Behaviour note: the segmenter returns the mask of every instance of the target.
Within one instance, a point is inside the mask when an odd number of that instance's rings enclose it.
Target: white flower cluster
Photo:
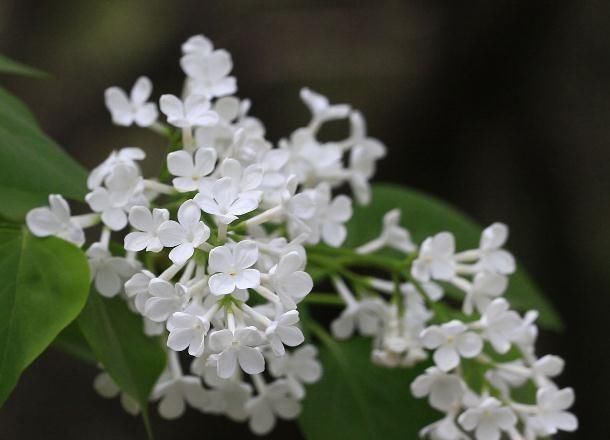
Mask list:
[[[567,411],[574,399],[571,388],[559,390],[551,379],[561,372],[564,362],[556,356],[536,357],[534,349],[537,332],[535,310],[520,316],[502,296],[515,269],[514,258],[503,247],[509,231],[498,222],[484,230],[478,248],[456,253],[454,235],[443,231],[415,246],[408,231],[400,226],[400,212],[394,209],[385,215],[380,236],[354,250],[340,248],[347,236],[345,224],[352,216],[352,200],[346,195],[333,195],[333,189],[348,184],[358,202],[367,203],[371,196],[369,181],[386,147],[368,136],[362,115],[347,105],[331,105],[325,97],[305,88],[300,96],[313,115],[309,123],[274,145],[266,139],[263,124],[248,114],[250,102],[233,96],[237,89],[229,53],[215,48],[204,36],[196,36],[183,43],[180,64],[186,76],[182,96],[161,95],[158,107],[169,125],[160,121],[156,104],[149,102],[153,86],[148,78],[139,77],[129,95],[115,86],[105,91],[106,104],[116,125],[149,127],[173,140],[166,158],[166,182],[143,178],[139,164],[146,156],[140,148],[128,147],[116,151],[89,174],[86,200],[93,213],[74,216],[62,196],[50,195],[49,206],[30,210],[25,221],[36,236],[55,235],[83,247],[85,240],[83,229],[102,223],[100,238],[86,249],[96,290],[105,297],[122,296],[134,312],[142,315],[147,335],[163,335],[167,345],[168,368],[155,387],[152,398],[159,401],[159,413],[169,419],[181,416],[187,405],[207,413],[222,414],[239,421],[248,421],[253,433],[262,434],[271,431],[277,418],[293,419],[299,414],[306,384],[316,382],[322,374],[315,347],[304,344],[297,307],[311,291],[314,283],[305,268],[309,259],[324,267],[345,308],[330,328],[336,339],[347,339],[356,332],[374,338],[373,362],[387,367],[412,366],[431,357],[434,364],[412,383],[412,394],[428,398],[430,405],[446,415],[421,431],[421,436],[439,440],[534,439],[577,428],[577,419]],[[322,143],[317,134],[326,121],[346,119],[351,129],[345,140]],[[332,256],[346,256],[390,273],[390,279],[354,274]],[[115,397],[121,391],[104,372],[95,380],[95,388],[105,397]],[[439,301],[446,292],[461,293],[461,311],[457,312]],[[536,402],[520,402],[515,391],[528,386],[536,388]],[[124,230],[124,253],[111,249],[111,233]],[[134,414],[140,409],[129,395],[120,395],[126,411]],[[376,253],[388,247],[405,255],[394,261]],[[180,351],[189,351],[189,371],[184,373]],[[471,382],[472,371],[480,373],[479,386]]]
[[[503,433],[512,440],[545,437],[561,431],[575,431],[578,420],[566,410],[573,404],[574,394],[571,388],[559,389],[551,379],[561,373],[564,363],[561,358],[552,355],[536,358],[534,347],[538,331],[535,323],[537,312],[531,311],[521,317],[502,296],[508,285],[508,276],[516,270],[513,256],[502,248],[508,237],[508,228],[497,222],[483,231],[478,248],[456,253],[454,236],[448,232],[442,232],[424,240],[418,250],[411,240],[409,232],[398,225],[400,213],[392,210],[385,215],[382,235],[357,249],[363,255],[386,247],[392,247],[408,254],[411,262],[410,281],[398,284],[390,280],[371,278],[358,300],[342,278],[334,277],[333,284],[347,306],[331,326],[335,338],[349,338],[356,329],[363,335],[374,337],[373,362],[386,367],[411,366],[427,359],[430,352],[434,364],[413,381],[410,389],[415,397],[428,397],[429,405],[446,414],[442,419],[423,429],[419,435],[436,440],[457,440],[473,438],[477,440],[499,440]],[[455,312],[438,302],[444,295],[443,285],[462,292],[462,311]],[[536,388],[536,402],[531,404],[519,402],[512,392],[528,385]],[[469,384],[466,375],[473,376],[473,371],[481,371],[480,386]],[[382,300],[383,294],[391,296],[387,301]]]
[[[312,278],[304,270],[307,260],[304,244],[324,243],[339,247],[346,238],[345,222],[352,216],[352,200],[344,195],[333,196],[332,189],[349,182],[360,202],[370,199],[369,180],[374,172],[376,160],[386,154],[383,144],[367,136],[362,116],[347,105],[331,105],[325,97],[305,88],[300,96],[312,113],[311,122],[274,146],[266,139],[263,124],[247,114],[251,103],[233,96],[237,89],[229,53],[215,48],[207,38],[196,35],[183,44],[180,64],[186,75],[183,96],[162,95],[158,107],[169,125],[157,120],[160,112],[150,99],[153,84],[147,77],[139,77],[129,95],[115,86],[106,90],[105,101],[115,124],[125,126],[136,124],[180,140],[170,146],[166,164],[171,177],[168,183],[143,178],[139,164],[146,156],[143,150],[131,146],[116,151],[89,174],[86,201],[94,213],[72,217],[67,202],[59,195],[50,195],[50,207],[32,209],[26,220],[31,232],[38,236],[56,235],[81,246],[85,243],[84,228],[102,223],[101,237],[86,250],[96,291],[109,298],[121,294],[135,312],[143,315],[147,335],[166,334],[169,367],[156,386],[153,397],[160,400],[159,410],[162,416],[173,419],[184,412],[185,402],[196,409],[248,421],[254,433],[262,434],[271,430],[277,417],[288,419],[297,417],[305,391],[303,384],[317,381],[322,374],[313,345],[287,351],[304,343],[297,306],[313,288]],[[349,121],[351,130],[345,141],[321,142],[316,135],[325,122],[339,119]],[[112,232],[130,228],[124,239],[125,256],[113,255],[110,245]],[[119,391],[106,374],[96,379],[96,387],[104,396],[115,396]],[[185,374],[176,353],[185,350],[192,356],[191,375]],[[121,399],[131,414],[138,409],[127,395]],[[154,262],[144,269],[142,261]]]

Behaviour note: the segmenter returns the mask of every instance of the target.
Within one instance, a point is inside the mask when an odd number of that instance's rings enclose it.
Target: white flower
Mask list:
[[[258,270],[251,268],[256,262],[258,258],[258,248],[255,242],[247,239],[236,244],[233,248],[227,245],[216,247],[210,252],[209,259],[209,271],[212,275],[209,279],[209,286],[210,290],[213,295],[225,295],[233,293],[236,289],[246,289],[259,287],[260,281],[260,273]]]
[[[145,158],[146,156],[144,151],[136,147],[126,147],[117,151],[113,151],[106,160],[91,171],[87,180],[87,187],[92,190],[101,185],[106,177],[113,173],[119,165],[138,169],[136,162]]]
[[[119,293],[123,286],[123,282],[133,275],[135,271],[133,265],[124,258],[120,257],[112,256],[108,250],[98,243],[93,243],[86,253],[88,258],[91,271],[91,277],[94,281],[95,289],[102,295],[106,297],[112,297]]]
[[[109,399],[120,395],[121,404],[125,411],[131,415],[136,416],[140,411],[140,407],[136,400],[134,399],[126,393],[122,392],[118,386],[106,372],[100,372],[94,380],[93,386],[96,392],[103,397]]]
[[[255,434],[262,435],[270,432],[275,425],[276,417],[289,420],[297,417],[301,410],[301,405],[291,394],[290,389],[285,381],[279,380],[266,385],[259,395],[249,400],[246,404],[245,409],[250,418],[249,423],[250,428]]]
[[[102,187],[97,187],[91,192],[86,195],[85,199],[93,211],[100,212],[102,221],[112,230],[122,230],[127,224],[127,213],[130,207],[136,205],[141,205],[146,203],[145,198],[141,199],[137,198],[138,193],[142,191],[143,187],[142,179],[137,168],[121,164],[115,167],[113,172],[105,178],[106,188]]]
[[[471,288],[467,292],[463,304],[463,312],[469,315],[473,313],[474,305],[480,313],[483,313],[493,299],[503,294],[508,286],[508,281],[506,277],[497,273],[487,272],[480,272],[475,275]]]
[[[300,92],[300,96],[311,112],[316,125],[317,124],[336,119],[341,119],[347,117],[350,111],[350,106],[345,104],[331,105],[326,97],[307,88],[302,88]]]
[[[414,396],[418,398],[428,396],[429,405],[440,411],[446,412],[455,404],[461,401],[462,397],[465,393],[466,387],[462,380],[456,374],[448,374],[436,367],[428,367],[426,371],[415,379],[411,385],[411,391]]]
[[[156,121],[158,114],[156,105],[151,102],[147,102],[152,92],[152,84],[149,78],[143,76],[138,78],[131,90],[129,98],[123,90],[117,87],[112,87],[105,90],[105,100],[106,106],[111,113],[112,119],[116,125],[129,126],[135,123],[139,126],[143,127],[147,127],[151,125]]]
[[[184,304],[186,293],[186,289],[180,282],[173,285],[167,281],[159,278],[155,278],[149,282],[149,291],[150,297],[146,300],[144,308],[144,315],[153,321],[158,322],[166,321],[172,314],[180,310]]]
[[[466,430],[470,431],[474,430],[476,440],[500,440],[502,430],[507,431],[514,427],[517,421],[517,417],[510,408],[501,406],[501,403],[496,399],[492,397],[484,398],[477,407],[468,409],[458,417],[458,421]]]
[[[51,194],[49,197],[49,207],[43,207],[35,208],[29,211],[26,217],[26,223],[31,232],[35,235],[41,237],[52,236],[56,236],[80,246],[84,244],[85,240],[84,233],[78,222],[70,217],[71,213],[69,205],[61,195]]]
[[[331,323],[331,329],[333,336],[339,339],[347,339],[353,334],[356,327],[362,336],[375,336],[380,330],[382,321],[384,317],[384,305],[382,301],[378,299],[366,299],[349,305],[343,311],[340,316]]]
[[[303,332],[295,325],[299,322],[299,313],[295,310],[290,310],[279,317],[267,328],[265,332],[273,352],[278,356],[283,356],[285,353],[284,345],[291,347],[299,346],[304,340]]]
[[[181,312],[174,312],[167,322],[167,327],[169,334],[167,341],[167,346],[175,351],[180,351],[185,350],[188,346],[188,353],[192,356],[198,357],[202,355],[204,351],[204,347],[205,337],[210,327],[210,322],[197,314]]]
[[[425,427],[420,430],[419,435],[422,438],[428,437],[432,440],[470,440],[470,437],[464,434],[458,427],[455,422],[453,414],[448,414],[446,417]]]
[[[283,356],[273,356],[269,357],[269,372],[276,377],[285,377],[288,384],[294,397],[301,400],[305,395],[305,390],[302,383],[310,384],[318,381],[322,374],[322,368],[320,363],[317,359],[317,350],[315,346],[311,345],[306,345],[292,352],[285,352]]]
[[[529,424],[541,435],[546,436],[556,434],[559,430],[566,431],[575,431],[578,427],[578,420],[574,415],[566,410],[573,405],[574,399],[574,392],[572,388],[566,388],[559,390],[553,386],[548,386],[538,389],[536,397],[538,413],[529,420]]]
[[[296,308],[296,304],[300,302],[313,289],[313,282],[311,276],[302,270],[305,265],[304,258],[297,252],[292,251],[285,254],[281,257],[277,265],[273,266],[269,271],[271,285],[273,289],[278,295],[282,303],[286,308],[291,310]]]
[[[503,354],[509,351],[513,339],[515,334],[519,329],[522,322],[521,318],[515,311],[511,310],[507,301],[503,298],[498,298],[491,302],[483,314],[480,321],[483,329],[483,335],[491,343],[493,347],[498,353]]]
[[[448,371],[458,366],[460,362],[460,356],[466,358],[472,358],[480,354],[483,347],[483,342],[480,336],[473,332],[468,331],[465,324],[457,320],[453,320],[440,326],[433,325],[423,330],[420,336],[423,344],[427,349],[434,350],[433,358],[437,366],[444,371]]]
[[[167,94],[160,97],[160,106],[161,110],[167,117],[168,123],[181,128],[200,126],[210,126],[216,124],[219,119],[218,115],[214,112],[210,110],[210,102],[205,96],[197,95],[189,95],[184,102],[175,96]]]
[[[237,219],[238,216],[255,210],[258,206],[260,197],[260,193],[252,191],[241,192],[231,177],[223,177],[213,183],[209,191],[202,191],[195,196],[194,200],[203,211],[215,216],[220,223],[228,224]]]
[[[313,192],[314,201],[316,208],[315,213],[311,219],[305,221],[311,232],[307,241],[313,244],[319,242],[321,238],[325,243],[333,247],[338,247],[344,242],[347,235],[347,230],[344,224],[351,218],[353,212],[351,199],[344,195],[339,195],[331,200],[331,190],[329,185],[322,183]],[[301,233],[301,229],[292,234],[297,235]]]
[[[189,87],[192,92],[210,98],[223,96],[233,94],[237,89],[235,77],[228,76],[233,66],[230,54],[226,51],[221,49],[213,51],[207,53],[203,50],[192,51],[181,58],[180,64],[183,70],[190,78]]]
[[[149,287],[150,281],[156,276],[147,270],[143,270],[135,274],[125,283],[124,288],[126,294],[128,298],[133,298],[135,307],[140,314],[144,314],[145,306],[146,301],[150,298]]]
[[[396,249],[404,253],[409,253],[414,251],[416,247],[412,241],[408,230],[400,226],[401,211],[398,209],[393,209],[385,214],[383,218],[383,228],[381,237],[386,246]]]
[[[147,208],[143,206],[135,206],[130,211],[128,219],[130,224],[139,231],[129,233],[124,240],[124,246],[127,251],[132,251],[137,252],[145,249],[151,252],[159,252],[163,247],[158,235],[159,227],[169,219],[169,210],[155,208],[152,212]]]
[[[245,410],[245,404],[252,395],[252,387],[247,383],[234,378],[226,379],[220,378],[217,373],[217,367],[207,364],[201,372],[204,380],[212,389],[208,391],[209,398],[204,410],[213,414],[224,414],[234,421],[245,421],[248,416]],[[195,362],[199,360],[204,358],[198,358]]]
[[[241,194],[246,194],[250,192],[254,192],[251,196],[257,199],[261,197],[261,192],[257,190],[261,184],[263,179],[263,170],[262,166],[255,164],[249,166],[244,169],[238,160],[228,158],[224,160],[221,165],[220,169],[222,177],[230,177],[233,183]]]
[[[480,264],[484,270],[495,272],[502,274],[509,274],[514,272],[516,268],[514,257],[508,252],[501,248],[505,243],[508,237],[508,230],[507,226],[501,223],[494,223],[483,231],[480,241]]]
[[[171,220],[164,223],[159,227],[158,234],[160,240],[163,245],[167,247],[174,247],[168,257],[176,264],[182,264],[192,257],[196,248],[206,242],[210,235],[210,229],[200,220],[201,216],[201,212],[199,208],[192,200],[188,200],[180,206],[177,214],[178,222]]]
[[[183,192],[193,191],[197,190],[203,177],[211,173],[214,169],[217,155],[215,150],[211,148],[198,148],[193,155],[188,152],[183,150],[171,152],[167,158],[167,164],[169,172],[173,175],[178,177],[174,178],[172,182],[174,186],[178,191]]]
[[[208,38],[203,35],[196,35],[189,38],[186,42],[182,44],[181,49],[184,54],[195,53],[200,53],[206,55],[210,53],[213,49],[213,44]]]
[[[183,415],[186,409],[186,402],[192,407],[200,410],[206,405],[208,398],[206,391],[202,386],[200,378],[194,376],[186,375],[175,377],[168,373],[164,373],[154,388],[151,397],[154,400],[161,399],[158,408],[159,414],[166,419],[175,419]]]
[[[421,245],[418,257],[413,263],[411,274],[419,281],[426,282],[431,279],[448,280],[454,276],[455,272],[455,264],[452,258],[455,250],[455,240],[453,234],[446,232],[442,232],[426,239]]]
[[[264,339],[260,332],[254,327],[245,327],[236,329],[233,333],[230,329],[217,330],[209,335],[209,346],[212,351],[219,354],[217,360],[217,373],[220,378],[228,379],[233,376],[236,371],[238,364],[245,373],[250,374],[254,374],[261,373],[264,369],[265,363],[264,358],[260,350],[256,347],[264,343]]]

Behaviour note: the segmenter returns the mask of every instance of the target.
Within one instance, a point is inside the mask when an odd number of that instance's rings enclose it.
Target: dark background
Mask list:
[[[182,77],[178,64],[180,44],[190,35],[203,33],[232,53],[241,96],[253,99],[253,113],[266,123],[269,140],[277,140],[305,122],[307,114],[297,95],[300,86],[308,86],[330,97],[333,102],[348,102],[365,113],[370,133],[388,145],[389,157],[381,164],[376,180],[408,184],[446,199],[485,224],[500,219],[511,226],[510,246],[563,315],[568,330],[562,335],[543,333],[539,353],[554,352],[567,359],[567,368],[559,382],[576,388],[580,432],[563,438],[603,439],[610,438],[608,327],[610,272],[610,79],[610,2],[582,0],[566,1],[300,1],[60,1],[0,0],[0,52],[53,73],[45,80],[7,79],[2,80],[32,106],[46,131],[87,167],[93,167],[114,148],[137,144],[148,151],[154,171],[162,157],[162,142],[145,131],[113,127],[103,104],[103,90],[111,84],[129,88],[140,73],[152,77],[156,94],[179,91]],[[117,401],[98,398],[90,386],[95,372],[60,353],[48,352],[25,372],[17,389],[0,413],[0,439],[132,439],[144,436],[138,420],[124,414]],[[159,438],[250,438],[246,426],[192,412],[178,422],[153,421]],[[283,423],[271,438],[299,438],[295,425]]]

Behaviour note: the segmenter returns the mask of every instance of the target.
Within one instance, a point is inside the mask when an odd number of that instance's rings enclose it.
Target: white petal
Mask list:
[[[194,247],[189,243],[182,243],[176,247],[170,252],[169,257],[174,264],[183,264],[193,256],[194,252]]]
[[[235,284],[237,288],[242,289],[257,288],[260,284],[260,272],[255,269],[245,269],[238,272],[235,280]]]
[[[433,358],[436,364],[440,369],[444,371],[448,371],[458,366],[460,362],[460,358],[458,354],[455,349],[451,346],[447,345],[443,345],[436,350],[433,355]]]
[[[183,150],[170,152],[167,158],[167,164],[169,172],[173,175],[176,176],[192,177],[194,174],[194,168],[193,159],[191,155],[187,152]]]
[[[216,273],[209,278],[208,283],[211,293],[218,296],[223,295],[229,294],[235,290],[235,282],[234,278],[227,274],[223,273]]]
[[[137,79],[131,91],[130,97],[132,102],[136,105],[140,105],[146,102],[150,96],[152,92],[152,83],[149,78],[142,76]]]
[[[186,241],[186,233],[183,226],[173,220],[169,220],[161,225],[158,230],[158,236],[162,244],[167,247],[174,247]]]
[[[28,212],[26,219],[27,226],[34,235],[41,237],[52,235],[58,232],[61,226],[59,221],[49,208],[45,207],[35,208]]]
[[[265,363],[264,358],[262,354],[258,349],[246,346],[242,346],[239,350],[238,355],[239,364],[243,371],[249,374],[256,374],[264,372]]]

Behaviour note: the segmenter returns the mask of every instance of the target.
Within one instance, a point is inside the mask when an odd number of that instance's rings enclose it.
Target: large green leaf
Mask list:
[[[142,319],[129,310],[124,300],[118,297],[111,299],[104,298],[93,290],[86,305],[78,319],[78,323],[84,336],[96,357],[102,364],[104,368],[123,391],[139,402],[145,413],[149,397],[153,387],[164,368],[166,357],[158,339],[149,338],[143,332],[143,326]]]
[[[20,374],[53,340],[62,329],[75,319],[85,303],[89,288],[89,272],[87,259],[82,251],[70,243],[54,237],[42,239],[33,236],[23,228],[1,226],[0,234],[0,405],[4,402],[16,384]]]
[[[0,73],[14,74],[16,75],[34,77],[43,77],[48,75],[44,72],[26,65],[0,54]]]
[[[84,362],[94,365],[98,362],[88,343],[81,331],[77,321],[74,321],[59,333],[59,334],[53,342],[52,347],[56,348]]]
[[[23,103],[4,89],[0,88],[0,201],[0,217],[15,221],[21,221],[29,209],[47,203],[48,193],[58,193],[73,199],[82,199],[86,191],[86,170],[72,159],[53,141],[42,132],[31,113]]]
[[[299,422],[302,431],[307,439],[318,440],[330,439],[337,440],[417,439],[420,428],[442,417],[431,408],[425,400],[414,399],[410,391],[410,384],[422,371],[424,367],[386,369],[374,365],[370,359],[372,341],[368,338],[357,337],[345,342],[336,341],[326,334],[322,334],[322,345],[320,349],[320,359],[324,368],[322,380],[307,388],[307,395]]]
[[[455,234],[458,249],[477,248],[482,229],[478,224],[450,205],[433,197],[411,189],[395,185],[379,184],[373,187],[372,203],[368,206],[357,206],[354,210],[354,215],[348,226],[349,232],[347,246],[356,246],[378,236],[381,226],[381,219],[386,212],[394,208],[398,208],[402,211],[401,224],[408,228],[416,242],[420,242],[427,237],[441,231],[449,231]],[[510,283],[506,296],[515,308],[522,310],[536,309],[540,312],[539,322],[544,327],[556,330],[561,330],[561,321],[553,306],[545,299],[539,290],[522,268],[519,268],[515,274],[510,277]]]

